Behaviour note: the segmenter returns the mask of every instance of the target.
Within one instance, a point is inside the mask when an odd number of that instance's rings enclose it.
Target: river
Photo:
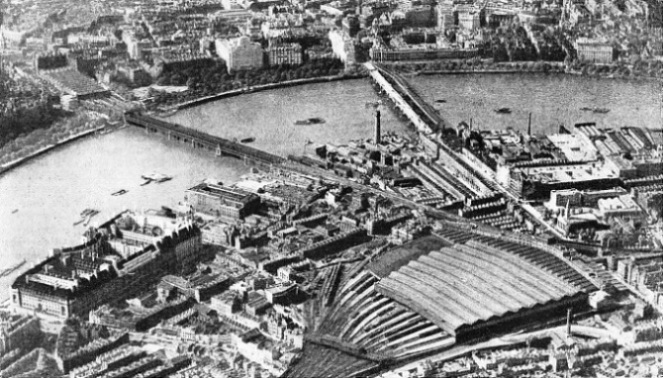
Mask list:
[[[105,135],[83,139],[32,160],[0,177],[0,270],[26,259],[30,265],[46,256],[52,248],[76,244],[81,241],[82,226],[73,226],[82,210],[89,207],[102,211],[93,221],[99,222],[126,208],[137,209],[173,206],[183,199],[184,190],[206,178],[232,183],[249,169],[239,161],[228,157],[220,158],[157,138],[149,137],[138,129],[128,128]],[[444,76],[421,76],[410,79],[426,100],[447,99],[447,104],[434,104],[451,123],[473,116],[476,126],[525,128],[528,112],[533,112],[534,131],[547,131],[560,122],[597,121],[602,125],[616,126],[636,124],[654,127],[661,125],[660,106],[656,84],[559,76],[529,75],[448,75]],[[168,118],[173,121],[227,138],[255,137],[254,146],[279,154],[302,154],[306,141],[340,143],[372,136],[372,113],[365,105],[378,99],[366,79],[340,82],[314,84],[255,93],[209,103],[181,111]],[[382,129],[405,132],[405,124],[389,111],[383,111]],[[160,184],[141,185],[141,174],[159,172],[174,176],[173,180]],[[324,117],[326,124],[295,127],[296,119]],[[587,114],[577,109],[583,106],[605,107],[612,110],[605,115]],[[16,274],[0,279],[0,300],[8,297],[8,289]],[[510,106],[515,111],[509,116],[496,115],[491,109]],[[121,188],[129,191],[120,197],[109,195]]]
[[[374,118],[372,110],[366,107],[379,99],[365,79],[313,84],[255,93],[203,104],[199,106],[185,109],[167,118],[171,121],[231,140],[255,137],[254,147],[285,156],[292,154],[300,155],[304,153],[307,140],[316,143],[346,143],[356,139],[372,137]],[[404,131],[404,124],[390,111],[383,111],[381,119],[382,131]],[[296,121],[314,117],[323,118],[326,122],[322,124],[310,125],[295,125]]]
[[[94,208],[101,211],[90,223],[102,222],[123,209],[159,208],[163,205],[172,206],[182,200],[186,188],[208,177],[224,182],[234,181],[247,171],[242,161],[229,157],[213,158],[201,151],[182,148],[174,143],[148,137],[140,129],[126,128],[116,132],[97,137],[90,137],[59,148],[52,152],[32,160],[0,177],[0,268],[10,267],[24,259],[31,264],[46,256],[52,248],[77,244],[82,240],[83,225],[73,225],[80,217],[80,213],[86,208]],[[173,176],[173,180],[141,186],[141,175],[157,171]],[[0,300],[8,297],[7,289],[15,275],[0,278]],[[121,188],[128,191],[124,196],[110,196]]]
[[[663,86],[658,81],[634,81],[591,78],[559,74],[476,74],[472,75],[460,75],[418,76],[407,78],[413,87],[454,126],[463,121],[473,120],[473,124],[482,129],[504,129],[508,127],[525,131],[528,124],[528,114],[532,112],[532,132],[543,134],[556,133],[560,124],[565,124],[570,130],[575,123],[586,122],[596,122],[598,127],[610,127],[635,126],[657,128],[663,127]],[[584,107],[609,109],[609,113],[601,114],[580,110]],[[506,107],[512,110],[512,114],[497,114],[493,110]],[[446,100],[446,103],[435,103],[436,100]]]

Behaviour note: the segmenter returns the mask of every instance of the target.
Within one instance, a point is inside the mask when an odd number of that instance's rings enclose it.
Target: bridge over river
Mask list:
[[[174,123],[165,121],[137,112],[128,112],[124,114],[126,122],[132,125],[144,128],[147,133],[160,134],[164,136],[168,139],[190,144],[192,148],[200,148],[208,150],[212,152],[217,156],[227,155],[250,161],[255,163],[268,164],[281,164],[285,163],[287,159],[255,148],[220,137],[212,135]]]

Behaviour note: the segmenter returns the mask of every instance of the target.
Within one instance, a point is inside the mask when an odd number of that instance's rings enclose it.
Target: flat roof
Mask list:
[[[253,199],[257,199],[259,197],[251,193],[237,188],[233,188],[217,185],[205,183],[201,183],[187,190],[188,191],[205,194],[216,197],[240,202],[245,203]]]

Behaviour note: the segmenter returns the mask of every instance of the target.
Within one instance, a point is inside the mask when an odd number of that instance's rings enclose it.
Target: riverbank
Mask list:
[[[322,83],[364,78],[367,75],[359,74],[349,74],[347,75],[340,75],[316,77],[312,78],[298,79],[280,82],[260,85],[218,93],[213,95],[202,97],[159,109],[165,113],[169,113],[206,103],[212,101],[253,93],[274,89],[284,88],[308,84]]]
[[[658,74],[643,73],[632,66],[626,65],[607,64],[603,65],[593,64],[586,65],[580,70],[576,66],[568,67],[562,62],[528,61],[518,62],[498,63],[451,61],[447,63],[439,62],[393,62],[384,64],[400,73],[407,75],[456,75],[479,74],[526,74],[530,73],[539,74],[563,74],[602,79],[613,79],[637,81],[663,80],[663,71]]]
[[[105,129],[108,125],[103,125],[93,129],[83,131],[56,143],[44,147],[28,155],[5,164],[0,165],[0,176],[18,167],[31,160],[70,143],[96,133]]]
[[[565,72],[553,71],[547,71],[549,72],[541,71],[517,70],[441,70],[437,71],[420,71],[415,73],[414,75],[454,75],[477,74],[518,74],[533,73],[538,74],[542,73],[557,74]]]

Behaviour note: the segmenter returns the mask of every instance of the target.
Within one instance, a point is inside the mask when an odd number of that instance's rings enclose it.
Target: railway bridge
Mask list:
[[[372,80],[389,96],[400,111],[409,118],[418,131],[426,133],[434,132],[445,128],[447,125],[446,121],[425,101],[419,96],[401,76],[369,61],[363,64],[368,71]]]
[[[178,124],[165,121],[137,112],[126,112],[125,117],[126,123],[145,129],[145,133],[163,135],[168,139],[188,144],[192,147],[208,150],[218,156],[233,156],[253,163],[281,165],[285,163],[286,159],[282,157],[239,143],[190,128],[185,127]]]

